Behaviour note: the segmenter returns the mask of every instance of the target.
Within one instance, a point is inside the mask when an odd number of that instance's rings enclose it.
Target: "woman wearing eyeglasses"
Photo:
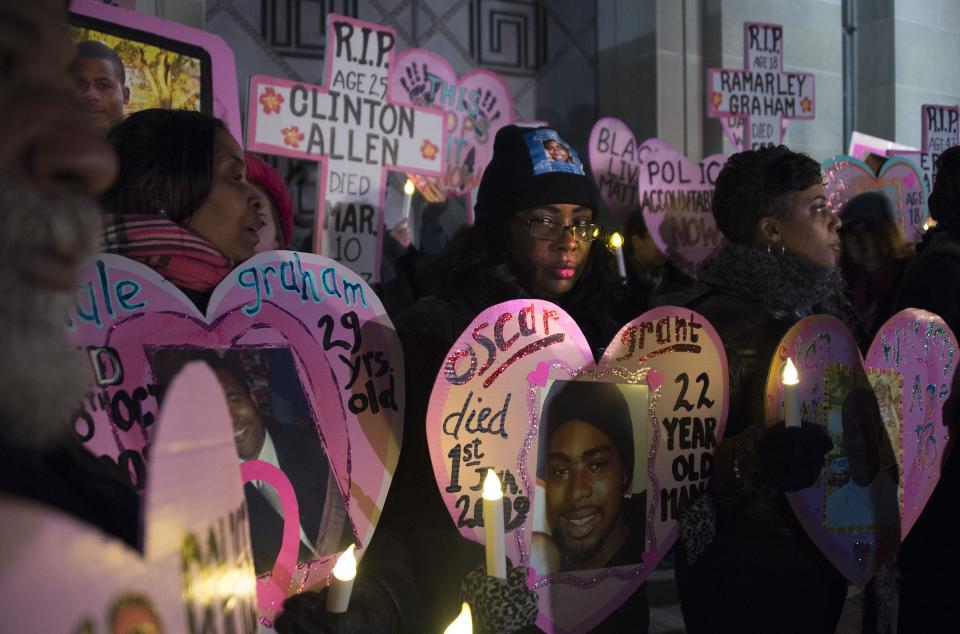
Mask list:
[[[439,495],[428,453],[424,422],[432,386],[449,348],[477,315],[491,305],[512,299],[539,298],[556,303],[573,316],[597,355],[619,329],[604,303],[615,277],[612,255],[595,240],[603,233],[596,221],[598,202],[596,187],[571,149],[571,162],[549,161],[544,147],[549,141],[569,147],[553,129],[506,126],[497,133],[492,160],[483,175],[475,208],[475,225],[461,230],[438,260],[428,263],[423,275],[431,294],[395,319],[404,347],[407,379],[404,442],[399,465],[381,521],[406,536],[414,560],[422,564],[416,579],[424,631],[443,631],[459,611],[458,591],[463,580],[483,559],[482,547],[459,536]],[[494,622],[495,631],[512,631],[527,623],[522,619]],[[511,596],[535,603],[535,598],[517,589]],[[630,614],[627,621],[635,630],[640,617]],[[644,594],[640,610],[645,625],[647,608]],[[536,613],[517,608],[518,615]],[[523,574],[516,579],[523,587]]]

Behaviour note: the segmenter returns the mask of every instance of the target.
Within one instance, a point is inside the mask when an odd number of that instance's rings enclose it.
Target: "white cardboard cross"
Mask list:
[[[441,176],[445,131],[443,111],[398,104],[387,97],[396,39],[394,29],[330,13],[327,26],[326,87],[266,76],[251,76],[248,104],[247,147],[252,151],[320,162],[314,250],[345,264],[371,282],[378,282],[383,235],[383,210],[388,169]]]
[[[815,118],[814,75],[810,73],[783,73],[783,26],[774,24],[747,22],[744,26],[744,69],[713,68],[708,70],[707,89],[707,104],[710,117],[719,118],[729,139],[739,151],[780,144],[790,119],[811,119]]]

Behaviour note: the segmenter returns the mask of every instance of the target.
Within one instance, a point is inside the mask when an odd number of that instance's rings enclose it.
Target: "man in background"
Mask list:
[[[126,85],[126,74],[124,66],[118,55],[113,49],[99,41],[89,40],[77,43],[77,57],[73,67],[76,90],[92,125],[106,134],[110,127],[122,118],[130,97],[130,91]]]

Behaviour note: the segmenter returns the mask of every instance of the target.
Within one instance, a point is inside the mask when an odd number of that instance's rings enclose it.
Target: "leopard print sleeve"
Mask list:
[[[487,576],[485,567],[481,565],[469,572],[463,582],[460,594],[461,600],[470,604],[473,618],[474,631],[483,634],[514,632],[534,623],[538,614],[537,593],[527,587],[528,568],[522,567],[510,567],[507,580]]]

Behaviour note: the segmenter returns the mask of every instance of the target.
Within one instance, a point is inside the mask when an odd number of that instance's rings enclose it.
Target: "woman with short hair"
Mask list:
[[[833,444],[822,426],[810,421],[797,428],[764,426],[765,387],[768,371],[781,338],[801,317],[821,313],[834,314],[856,329],[856,321],[846,299],[839,268],[841,220],[827,202],[819,164],[807,156],[780,146],[742,152],[730,157],[718,177],[711,210],[728,242],[705,264],[700,280],[684,293],[657,298],[660,303],[689,306],[707,318],[721,336],[728,359],[730,384],[728,420],[723,440],[715,450],[713,475],[706,494],[696,501],[681,518],[681,549],[675,573],[688,632],[833,632],[846,599],[847,582],[807,536],[783,495],[813,485]]]

